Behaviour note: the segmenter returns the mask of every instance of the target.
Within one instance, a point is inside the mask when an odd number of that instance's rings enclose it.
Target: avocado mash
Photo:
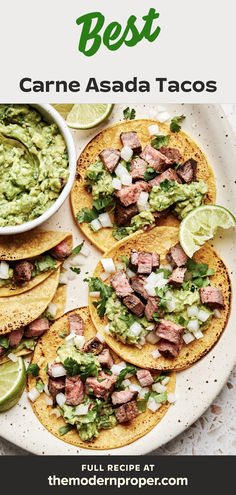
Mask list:
[[[197,206],[200,206],[204,201],[205,195],[208,191],[208,187],[206,183],[202,181],[197,182],[193,182],[190,184],[180,184],[175,181],[164,181],[158,186],[154,186],[150,194],[149,200],[152,211],[162,211],[174,204],[177,203],[177,206],[175,210],[177,215],[182,219],[187,213]],[[184,205],[181,203],[184,202]]]
[[[47,123],[39,112],[28,105],[12,105],[0,104],[0,227],[22,224],[38,217],[48,210],[58,197],[69,177],[68,156],[65,142],[56,125]]]

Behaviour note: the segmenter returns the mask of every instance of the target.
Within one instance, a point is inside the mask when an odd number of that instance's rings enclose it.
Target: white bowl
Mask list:
[[[69,172],[70,172],[68,180],[65,186],[55,202],[47,211],[35,219],[20,225],[3,227],[0,227],[0,235],[11,235],[21,233],[33,229],[37,227],[54,215],[63,203],[69,194],[73,184],[76,170],[76,152],[74,142],[71,134],[64,120],[56,110],[49,104],[29,104],[33,107],[39,111],[43,116],[46,121],[50,123],[56,123],[65,141],[67,147],[69,162]]]

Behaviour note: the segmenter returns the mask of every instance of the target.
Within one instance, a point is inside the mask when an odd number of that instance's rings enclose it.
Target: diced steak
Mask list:
[[[48,388],[49,392],[52,396],[54,401],[55,401],[56,395],[59,393],[64,393],[65,385],[65,377],[61,377],[59,378],[49,378],[48,384]]]
[[[154,253],[153,251],[152,256],[152,269],[158,269],[160,265],[160,255],[158,253]]]
[[[162,319],[159,324],[156,330],[156,335],[161,338],[173,343],[178,344],[181,340],[184,329],[185,328],[180,325],[176,324],[171,321],[166,320]]]
[[[72,254],[72,250],[70,246],[67,244],[66,240],[64,240],[52,249],[50,251],[51,255],[56,259],[59,260],[63,260],[70,256]]]
[[[181,181],[175,170],[168,168],[167,170],[148,182],[151,187],[157,186],[166,179],[171,181],[175,181],[179,183],[181,183]]]
[[[120,137],[122,145],[130,147],[133,151],[134,154],[138,154],[141,153],[142,149],[142,147],[137,134],[135,131],[127,131],[129,132],[125,132],[121,133]]]
[[[117,296],[122,298],[127,296],[133,293],[133,290],[129,282],[128,276],[127,275],[124,271],[120,271],[113,276],[110,281],[112,286],[115,291]]]
[[[160,212],[154,212],[152,213],[155,219],[155,223],[158,224],[159,220],[160,220],[167,217],[171,212],[171,208],[168,208]]]
[[[84,322],[82,318],[77,314],[76,313],[74,314],[68,315],[67,318],[69,322],[69,332],[70,334],[83,335],[84,331]]]
[[[116,225],[121,226],[129,226],[130,224],[131,218],[139,212],[137,205],[135,204],[125,207],[119,202],[121,201],[117,201],[114,213],[114,218]]]
[[[128,296],[126,296],[123,300],[123,302],[125,305],[130,311],[138,316],[144,315],[143,314],[145,308],[145,306],[143,303],[136,295],[132,294]]]
[[[99,155],[99,156],[107,170],[112,173],[118,164],[120,159],[120,150],[109,148],[107,149],[102,151]]]
[[[61,369],[62,365],[63,364],[57,363],[54,361],[50,363],[48,367],[47,373],[49,377],[54,378],[55,378],[53,374],[53,371],[58,368]]]
[[[111,397],[112,403],[114,406],[127,403],[137,398],[138,392],[136,391],[124,390],[120,390],[122,391],[113,392],[113,393]]]
[[[134,159],[131,162],[131,166],[130,173],[131,177],[135,180],[140,179],[144,179],[144,176],[146,171],[147,165],[146,161],[139,157]]]
[[[153,314],[157,312],[158,311],[159,301],[158,297],[149,297],[147,303],[145,307],[145,313],[144,311],[145,316],[148,321],[153,321]]]
[[[43,333],[49,329],[49,321],[45,318],[39,318],[30,323],[26,328],[25,326],[24,335],[26,337],[32,338],[41,336]]]
[[[4,355],[6,351],[6,350],[7,349],[2,346],[0,346],[0,357]]]
[[[178,149],[169,147],[162,146],[159,150],[162,154],[166,156],[171,163],[169,164],[173,165],[178,163],[181,159],[181,155]]]
[[[154,382],[154,380],[150,371],[146,369],[139,369],[136,374],[139,381],[142,387],[146,387],[152,385]]]
[[[212,308],[216,307],[224,307],[224,299],[222,290],[216,287],[214,287],[208,286],[210,287],[206,287],[200,288],[200,295],[201,303],[204,304],[209,304]]]
[[[187,255],[186,254],[179,243],[178,243],[169,250],[166,256],[167,261],[170,263],[173,268],[180,267],[185,265],[188,259]]]
[[[10,332],[8,335],[10,342],[10,346],[16,348],[20,343],[22,339],[24,332],[24,327],[22,327],[17,330]]]
[[[182,267],[178,267],[174,269],[168,281],[168,283],[178,286],[182,284],[184,281],[185,275],[187,271],[187,268]]]
[[[117,379],[117,375],[114,374],[110,375],[105,374],[102,370],[101,372],[100,370],[98,378],[96,377],[89,377],[86,379],[85,386],[85,394],[89,394],[93,393],[96,397],[101,398],[105,400],[107,400],[111,393],[113,392],[115,384]],[[100,380],[102,381],[97,381]]]
[[[195,160],[191,158],[191,159],[188,160],[180,166],[178,168],[177,173],[182,180],[186,183],[190,183],[196,180],[196,172],[197,164],[196,160]]]
[[[34,269],[34,264],[30,262],[26,261],[19,261],[21,262],[17,262],[14,266],[13,273],[13,280],[16,285],[20,285],[31,280],[32,276],[32,273]]]
[[[170,160],[163,154],[158,150],[157,150],[150,145],[147,145],[144,149],[141,155],[140,155],[142,159],[143,159],[148,163],[150,167],[154,169],[155,171],[160,172],[164,171],[170,164]]]
[[[144,252],[139,252],[138,263],[138,268],[137,273],[140,274],[151,274],[152,270],[152,253]]]
[[[116,409],[115,408],[115,412],[116,418],[118,423],[123,423],[129,421],[133,419],[139,415],[139,412],[136,401],[132,401],[122,405]]]
[[[98,360],[101,365],[102,366],[106,367],[110,369],[113,366],[114,362],[110,352],[108,348],[104,349],[103,350],[98,356]]]
[[[131,286],[133,290],[137,293],[143,298],[147,300],[149,296],[145,288],[146,280],[147,279],[143,276],[135,276],[130,279]]]
[[[68,377],[67,375],[65,382],[65,389],[66,403],[67,405],[76,406],[80,404],[84,401],[84,388],[82,380],[81,380],[79,375]]]
[[[183,345],[183,339],[181,338],[180,342],[176,344],[172,342],[166,341],[168,340],[161,339],[158,344],[158,349],[161,354],[166,358],[175,358],[178,356],[181,349]]]
[[[85,343],[82,350],[83,353],[93,353],[94,355],[98,355],[103,349],[103,344],[96,336]]]
[[[131,250],[130,259],[130,265],[135,268],[136,266],[137,268],[138,264],[139,254],[137,250],[133,249]]]
[[[116,191],[114,194],[120,201],[125,207],[127,207],[133,204],[137,203],[138,200],[141,192],[144,191],[148,192],[150,190],[150,186],[147,182],[141,181],[139,181],[134,184],[132,184],[128,186],[123,186],[121,190]]]

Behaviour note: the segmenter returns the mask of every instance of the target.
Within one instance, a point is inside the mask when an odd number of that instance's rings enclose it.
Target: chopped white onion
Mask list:
[[[74,346],[74,339],[76,334],[72,334],[74,333],[70,334],[67,337],[66,335],[65,341],[66,345]]]
[[[147,192],[143,191],[142,191],[137,201],[137,206],[140,212],[143,211],[144,211],[150,208],[148,201],[149,197],[149,194]]]
[[[168,376],[164,378],[161,382],[162,384],[166,386],[169,382],[170,378],[170,376],[169,378]]]
[[[123,361],[119,362],[118,364],[114,364],[111,368],[112,373],[115,374],[119,375],[119,374],[122,370],[126,368],[126,363]]]
[[[13,353],[9,353],[7,357],[13,362],[17,362],[18,361],[18,357]]]
[[[188,344],[195,340],[195,338],[193,334],[189,332],[187,332],[183,335],[183,339],[186,345],[187,344]]]
[[[51,412],[50,410],[50,415],[52,416],[54,415],[57,419],[62,416],[61,415],[60,411],[56,408],[54,408]]]
[[[98,332],[96,334],[97,339],[102,343],[106,342],[105,341],[105,340],[102,334]]]
[[[176,402],[176,397],[174,393],[170,393],[167,395],[167,399],[169,403],[173,403]]]
[[[154,324],[150,324],[150,326],[149,324],[147,328],[146,326],[146,330],[151,331],[154,329],[155,325]]]
[[[116,175],[120,178],[122,184],[125,185],[131,185],[132,183],[132,178],[127,169],[121,164],[120,164],[116,167],[115,171]]]
[[[56,396],[56,401],[59,406],[59,407],[63,407],[66,401],[66,397],[65,394],[61,393],[58,393]]]
[[[91,297],[95,298],[99,298],[100,296],[100,291],[91,291],[90,294]]]
[[[170,120],[171,118],[171,117],[170,113],[165,111],[166,112],[160,112],[162,113],[158,114],[158,121],[162,123]]]
[[[109,325],[108,323],[104,328],[105,329],[103,329],[105,333],[109,335],[110,334]]]
[[[187,327],[189,331],[194,333],[198,331],[199,329],[199,323],[197,319],[193,320],[190,320],[187,326]]]
[[[5,261],[1,261],[0,264],[0,279],[4,279],[4,280],[9,278],[9,264]]]
[[[124,379],[126,380],[123,380],[121,384],[123,385],[121,386],[128,387],[131,385],[131,381],[128,379]]]
[[[197,340],[203,338],[204,337],[203,333],[199,330],[195,332],[194,331],[194,335]]]
[[[199,310],[198,317],[199,320],[203,322],[206,322],[210,315],[207,311],[201,310]]]
[[[157,348],[156,350],[154,350],[151,354],[154,359],[156,359],[160,357],[161,355],[159,351],[158,350]]]
[[[89,409],[89,405],[85,405],[81,404],[77,406],[75,410],[75,414],[80,416],[81,415],[87,415]]]
[[[116,271],[115,265],[113,259],[111,258],[102,258],[101,261],[101,263],[103,267],[105,272],[110,273],[115,273]]]
[[[157,276],[157,274],[153,272],[151,272],[151,274],[147,277],[146,282],[146,284],[151,286],[153,285],[154,287],[158,279]]]
[[[83,266],[85,263],[84,254],[83,256],[80,252],[79,254],[73,256],[70,261],[70,265],[75,266]],[[69,267],[70,269],[70,266]]]
[[[128,173],[126,174],[124,174],[121,178],[122,185],[128,186],[132,184],[132,178],[130,174]]]
[[[51,397],[49,397],[46,395],[45,395],[44,399],[47,406],[52,406],[53,405],[53,401]]]
[[[140,335],[140,334],[142,331],[142,327],[138,322],[134,322],[130,327],[130,331],[136,336]]]
[[[100,275],[101,280],[103,281],[107,280],[110,276],[110,273],[109,273],[105,271]]]
[[[100,214],[98,218],[98,219],[103,227],[105,228],[109,227],[113,227],[113,225],[110,218],[109,214],[106,212],[101,214]]]
[[[134,272],[128,268],[127,268],[126,272],[128,277],[131,278],[135,276],[136,275],[135,272]]]
[[[28,398],[32,401],[30,402],[35,402],[38,398],[40,395],[40,394],[36,388],[34,386],[27,394]]]
[[[153,297],[157,295],[156,294],[155,288],[152,284],[152,286],[150,285],[145,285],[145,288],[149,296]]]
[[[98,219],[95,219],[91,221],[90,224],[92,228],[96,231],[100,230],[102,227],[102,226]]]
[[[142,387],[140,392],[139,393],[139,398],[142,399],[144,398],[147,393],[149,393],[149,388],[147,387]]]
[[[80,254],[86,257],[88,257],[90,253],[90,250],[84,243],[80,251]]]
[[[162,393],[166,391],[166,386],[158,382],[156,384],[155,382],[152,386],[152,390],[158,393]]]
[[[59,283],[64,285],[68,283],[67,273],[66,275],[66,273],[62,273],[60,274]]]
[[[149,135],[152,136],[157,135],[159,132],[159,128],[157,124],[154,124],[148,127]]]
[[[157,343],[160,339],[155,333],[156,332],[151,331],[146,337],[146,341],[151,344],[153,344],[153,345]]]
[[[214,311],[213,312],[215,317],[220,319],[221,317],[221,313],[218,309],[214,309]]]
[[[147,404],[148,409],[152,411],[152,412],[156,412],[161,406],[161,404],[156,403],[155,399],[151,397],[149,397]]]
[[[140,385],[136,384],[133,384],[133,383],[129,386],[129,390],[132,391],[140,393],[140,392],[142,388]]]
[[[84,336],[82,335],[76,335],[74,338],[74,344],[78,349],[82,349],[82,348],[84,345],[86,341]]]
[[[53,317],[55,317],[57,312],[58,308],[55,304],[51,302],[48,306],[47,308],[47,312]]]
[[[176,304],[174,299],[172,298],[171,300],[167,300],[166,303],[167,308],[169,312],[173,312],[175,310]]]
[[[48,384],[45,384],[44,387],[44,391],[46,395],[50,396],[50,393],[48,388]]]
[[[67,276],[69,280],[74,280],[77,276],[77,275],[74,271],[70,270],[67,271]]]
[[[64,367],[62,366],[64,365],[57,364],[56,366],[52,366],[51,373],[54,378],[58,378],[61,377],[66,376],[66,371]]]
[[[197,306],[195,305],[193,305],[187,308],[187,313],[188,317],[198,317],[198,313],[199,311]]]
[[[121,180],[117,178],[113,178],[112,182],[111,184],[113,188],[117,190],[121,190],[122,187]]]
[[[126,146],[123,147],[121,151],[121,158],[127,162],[129,162],[133,155],[133,151],[130,147],[126,145]]]

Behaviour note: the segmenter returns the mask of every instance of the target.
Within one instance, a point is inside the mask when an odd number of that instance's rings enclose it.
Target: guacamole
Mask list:
[[[176,209],[176,213],[181,219],[190,211],[197,206],[200,206],[204,201],[205,195],[208,191],[208,187],[206,183],[202,181],[197,182],[193,182],[190,184],[180,184],[175,181],[164,181],[158,186],[154,186],[151,191],[149,200],[152,211],[162,211],[177,203]],[[182,202],[184,203],[182,206]]]
[[[28,105],[12,105],[0,104],[0,227],[19,225],[34,219],[46,212],[53,204],[69,178],[68,155],[65,142],[56,124],[50,124],[46,122],[38,111]]]

